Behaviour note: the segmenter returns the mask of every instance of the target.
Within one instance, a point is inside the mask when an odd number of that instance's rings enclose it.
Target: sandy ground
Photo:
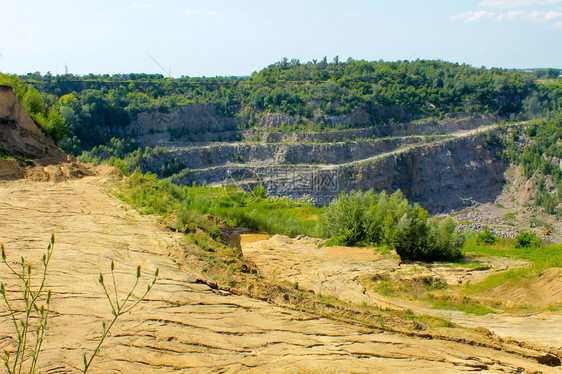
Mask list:
[[[269,278],[293,284],[297,281],[300,288],[314,291],[315,293],[333,297],[356,304],[374,305],[379,307],[403,310],[409,309],[421,315],[433,315],[448,319],[455,323],[468,327],[484,327],[502,337],[509,337],[562,351],[562,312],[541,312],[512,315],[506,314],[490,314],[478,316],[462,312],[431,309],[417,301],[385,296],[366,288],[360,281],[361,276],[377,274],[398,274],[403,277],[425,275],[440,277],[450,284],[456,284],[470,282],[474,284],[492,274],[525,264],[524,262],[502,258],[489,258],[484,264],[491,268],[475,269],[454,268],[442,266],[426,267],[415,264],[401,264],[398,258],[387,255],[375,254],[372,248],[336,247],[317,247],[318,241],[307,238],[292,239],[285,236],[276,235],[272,237],[251,235],[242,235],[243,254],[254,261],[263,274]],[[541,290],[536,290],[537,295],[545,294],[547,290],[550,304],[562,301],[562,292],[559,275],[557,280],[551,280],[548,285],[555,285],[557,290],[549,290],[545,287]],[[552,277],[556,277],[559,269],[553,269]]]
[[[104,185],[108,179],[102,175],[60,182],[0,181],[0,241],[5,244],[9,262],[24,256],[36,266],[53,231],[57,241],[49,273],[48,286],[53,292],[52,316],[39,366],[44,373],[78,372],[81,367],[82,355],[93,350],[100,335],[102,320],[110,320],[111,313],[97,280],[100,272],[108,273],[110,260],[115,260],[120,296],[133,279],[137,263],[144,267],[143,280],[147,281],[156,267],[160,268],[160,277],[150,296],[129,315],[124,315],[115,327],[94,364],[92,373],[218,372],[319,373],[353,372],[360,373],[393,373],[411,371],[418,373],[452,373],[486,369],[492,372],[514,372],[520,368],[529,371],[560,372],[515,354],[453,342],[417,338],[395,333],[383,333],[274,306],[264,302],[211,289],[200,283],[170,255],[181,252],[181,235],[162,230],[152,217],[141,216],[107,194]],[[14,331],[4,307],[0,305],[0,350],[9,349]],[[9,298],[17,297],[15,281],[1,265],[0,279],[6,284]]]

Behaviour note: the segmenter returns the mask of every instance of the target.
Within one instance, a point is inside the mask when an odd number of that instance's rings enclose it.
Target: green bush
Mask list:
[[[401,259],[405,260],[428,259],[426,255],[428,247],[428,240],[429,228],[427,224],[427,212],[417,205],[414,208],[409,210],[398,222],[395,229],[391,244]]]
[[[428,260],[447,260],[452,261],[460,259],[463,256],[460,250],[466,240],[464,236],[458,229],[452,218],[448,217],[441,221],[431,220],[429,228],[428,249],[426,252]]]
[[[498,239],[498,237],[492,233],[489,229],[483,229],[485,230],[481,232],[476,235],[476,242],[479,244],[487,244],[489,245],[497,243]]]
[[[520,234],[515,237],[515,247],[518,248],[542,247],[542,241],[535,233],[521,232]]]
[[[253,195],[257,198],[265,198],[266,194],[266,190],[264,186],[260,185],[258,185],[253,188]]]
[[[318,223],[318,231],[322,237],[327,238],[344,235],[346,242],[352,245],[362,242],[377,244],[389,244],[393,235],[395,225],[408,209],[408,202],[400,191],[395,192],[390,197],[384,192],[377,194],[370,190],[366,192],[356,191],[347,192],[343,191],[338,198],[328,207]]]
[[[336,201],[329,206],[317,224],[320,235],[329,239],[324,245],[342,245],[349,246],[361,243],[368,243],[376,245],[387,245],[396,250],[397,254],[404,260],[455,260],[461,257],[460,249],[464,242],[464,237],[457,229],[456,225],[450,217],[440,221],[429,219],[426,211],[418,205],[411,206],[402,193],[398,191],[389,196],[384,192],[377,194],[370,190],[366,192],[354,191],[348,193],[342,192]]]
[[[352,229],[341,229],[339,233],[328,240],[324,244],[324,246],[352,246],[357,244],[357,236],[356,232]]]
[[[13,153],[7,150],[0,148],[0,160],[7,159],[9,159],[13,157]]]

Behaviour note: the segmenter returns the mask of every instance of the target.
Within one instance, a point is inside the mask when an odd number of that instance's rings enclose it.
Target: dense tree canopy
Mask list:
[[[325,58],[304,63],[296,59],[284,59],[248,77],[180,78],[167,78],[159,74],[128,74],[75,76],[71,74],[59,75],[32,73],[20,77],[21,81],[35,88],[25,100],[33,111],[39,111],[37,93],[43,98],[46,109],[54,106],[69,128],[68,140],[63,143],[68,150],[87,148],[106,143],[140,112],[154,110],[165,112],[173,107],[193,103],[214,103],[220,115],[242,117],[241,126],[247,128],[256,124],[255,117],[266,110],[296,117],[295,125],[285,130],[294,130],[294,126],[306,126],[311,130],[320,130],[339,125],[326,118],[350,113],[357,108],[372,114],[373,121],[359,125],[370,126],[382,122],[398,122],[426,116],[438,116],[453,112],[492,113],[504,116],[539,116],[559,110],[562,106],[562,85],[555,79],[560,72],[556,69],[538,69],[534,73],[501,69],[476,68],[465,64],[451,63],[435,60],[398,61],[394,62],[354,60],[341,61],[336,56],[331,63]],[[380,108],[398,109],[385,111]]]

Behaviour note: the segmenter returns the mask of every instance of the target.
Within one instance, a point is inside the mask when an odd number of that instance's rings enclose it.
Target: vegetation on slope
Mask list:
[[[55,103],[47,102],[37,89],[29,85],[25,84],[15,76],[0,74],[0,85],[8,85],[12,87],[17,98],[21,100],[26,110],[37,125],[45,135],[53,140],[57,145],[66,137],[67,128],[65,119],[60,112],[60,106]]]
[[[562,170],[560,166],[562,158],[562,113],[553,114],[545,119],[535,122],[527,127],[524,131],[514,129],[505,141],[507,149],[506,156],[511,162],[521,165],[524,175],[528,179],[534,176],[538,191],[535,200],[535,204],[544,208],[546,212],[552,214],[560,212],[558,205],[562,200]],[[530,141],[521,149],[515,148],[516,140],[521,137],[528,137]],[[558,99],[562,100],[562,96]]]
[[[248,77],[182,78],[166,78],[157,74],[132,74],[75,76],[71,74],[56,76],[33,73],[19,78],[38,89],[48,108],[54,107],[60,116],[65,119],[69,129],[68,137],[63,143],[64,149],[77,155],[83,150],[106,143],[114,136],[119,136],[120,130],[141,112],[155,110],[167,113],[172,107],[194,103],[214,104],[219,115],[240,117],[240,128],[255,126],[260,115],[268,111],[294,116],[295,123],[282,125],[285,132],[305,128],[313,132],[342,125],[329,117],[351,113],[355,109],[362,109],[372,119],[357,125],[364,127],[383,122],[396,122],[427,116],[438,116],[453,112],[492,113],[504,116],[539,116],[561,109],[560,83],[552,82],[543,83],[536,80],[555,75],[556,71],[538,71],[534,74],[500,69],[475,68],[470,66],[439,61],[420,61],[374,62],[350,60],[329,62],[325,59],[303,63],[297,60],[284,59]],[[4,80],[16,81],[14,76],[5,76]],[[49,110],[43,116],[51,115]]]
[[[143,174],[138,170],[126,179],[126,187],[120,195],[123,200],[139,208],[143,213],[161,215],[175,227],[187,232],[192,232],[199,227],[210,233],[217,231],[209,222],[201,217],[206,214],[210,214],[223,220],[233,227],[242,226],[255,230],[276,234],[282,234],[294,237],[301,234],[315,236],[315,217],[322,212],[322,208],[317,208],[309,204],[296,202],[284,199],[269,199],[265,197],[263,189],[258,187],[250,193],[232,188],[218,188],[178,186],[167,180],[159,180],[155,174],[148,173]]]
[[[427,212],[417,205],[411,206],[400,191],[388,197],[385,192],[377,195],[372,190],[365,193],[353,191],[348,194],[344,192],[327,208],[317,208],[310,204],[281,199],[267,199],[263,187],[258,186],[252,191],[248,192],[233,188],[219,188],[179,186],[173,184],[168,180],[159,180],[155,174],[143,174],[138,170],[126,179],[126,188],[119,194],[123,200],[137,207],[144,213],[161,215],[172,227],[189,233],[201,228],[215,239],[220,240],[217,228],[202,216],[208,214],[218,217],[232,226],[242,226],[258,231],[291,236],[303,235],[330,238],[326,245],[344,245],[351,246],[359,244],[386,245],[396,250],[401,258],[409,260],[455,260],[461,256],[460,248],[464,240],[451,219],[441,220],[429,219]],[[113,159],[113,163],[119,165],[118,159]]]
[[[469,286],[467,292],[479,292],[493,288],[506,283],[513,284],[517,284],[524,280],[535,279],[543,273],[546,269],[553,268],[562,268],[562,245],[553,245],[543,246],[541,240],[536,235],[523,232],[513,239],[500,239],[489,232],[485,234],[480,233],[473,236],[468,240],[462,250],[466,257],[482,256],[487,257],[506,257],[526,260],[530,262],[529,266],[519,268],[496,274],[491,276],[481,283]],[[483,236],[494,239],[483,241],[481,240]]]

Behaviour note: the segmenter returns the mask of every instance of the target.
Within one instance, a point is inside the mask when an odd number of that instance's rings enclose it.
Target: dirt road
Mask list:
[[[55,233],[57,242],[50,269],[48,285],[53,291],[53,311],[39,366],[43,372],[77,372],[81,367],[82,355],[93,350],[100,335],[102,320],[110,320],[111,313],[97,280],[100,272],[108,273],[110,260],[115,260],[119,287],[123,291],[133,281],[136,265],[141,264],[146,273],[142,278],[148,280],[154,268],[160,267],[160,277],[148,299],[119,321],[94,364],[92,373],[219,372],[319,372],[389,372],[450,373],[486,369],[492,372],[512,372],[520,368],[530,371],[559,372],[530,359],[496,350],[447,341],[422,339],[394,333],[383,333],[274,306],[264,302],[215,290],[197,282],[176,256],[181,252],[182,236],[159,228],[152,217],[141,216],[106,193],[107,176],[99,175],[59,182],[0,181],[0,241],[5,244],[9,260],[16,261],[22,256],[38,266],[51,232]],[[9,349],[14,331],[4,307],[0,305],[0,350]],[[15,282],[2,267],[0,278],[10,292],[16,289]]]

